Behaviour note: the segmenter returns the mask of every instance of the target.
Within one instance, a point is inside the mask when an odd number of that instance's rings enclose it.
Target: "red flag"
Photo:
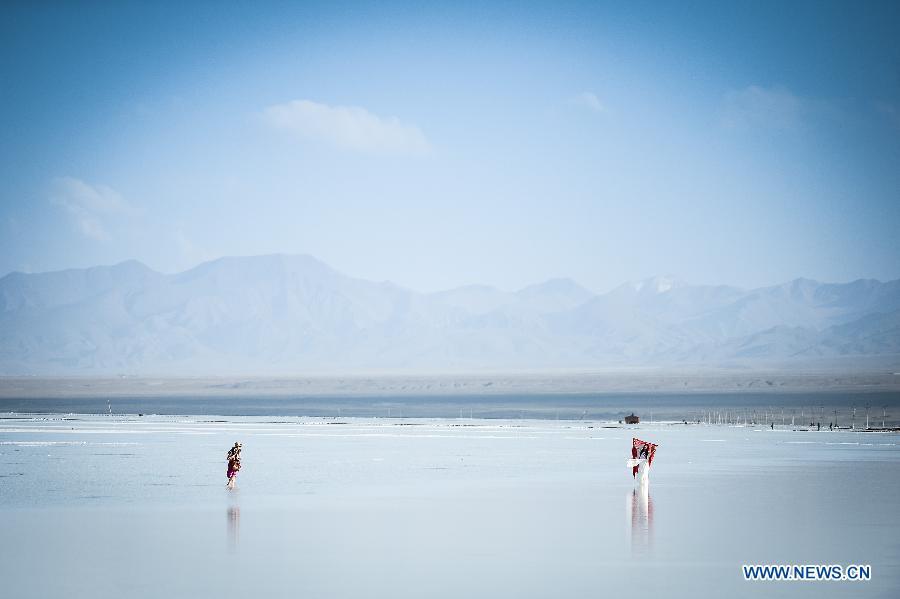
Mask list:
[[[632,458],[637,459],[641,451],[645,446],[647,447],[648,461],[648,465],[652,465],[653,458],[658,445],[641,440],[637,438],[633,438],[632,454]],[[636,476],[638,470],[638,466],[633,466],[633,476]]]

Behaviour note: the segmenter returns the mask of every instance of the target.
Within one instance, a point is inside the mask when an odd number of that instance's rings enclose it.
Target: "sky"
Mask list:
[[[894,2],[464,3],[10,3],[0,6],[0,274],[79,268],[134,259],[167,274],[225,255],[310,254],[348,275],[430,292],[478,282],[513,290],[554,277],[570,277],[597,292],[658,274],[694,283],[758,287],[803,277],[832,282],[900,279],[900,4]]]

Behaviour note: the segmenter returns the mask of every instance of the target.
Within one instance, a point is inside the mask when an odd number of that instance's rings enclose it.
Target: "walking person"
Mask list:
[[[226,487],[230,490],[234,490],[235,481],[237,474],[241,467],[241,460],[240,455],[242,446],[239,442],[235,442],[234,446],[229,451],[226,457],[227,459],[227,467],[226,472],[228,481]]]

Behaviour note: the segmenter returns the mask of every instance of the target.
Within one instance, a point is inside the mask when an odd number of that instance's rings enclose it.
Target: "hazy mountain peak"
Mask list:
[[[85,273],[88,278],[96,276],[103,277],[107,276],[114,281],[129,282],[133,284],[138,284],[148,279],[155,279],[163,276],[162,274],[150,268],[138,260],[131,259],[108,267],[96,267],[87,269]]]
[[[0,281],[7,278],[33,278],[39,276],[45,277],[64,276],[94,275],[98,273],[145,273],[160,274],[155,271],[143,263],[135,259],[130,259],[111,265],[100,265],[83,268],[72,268],[36,273],[29,273],[18,271],[13,271],[2,277],[0,277]]]
[[[626,291],[643,295],[656,295],[665,293],[677,288],[686,286],[687,284],[671,276],[654,276],[642,280],[626,283],[614,291]]]
[[[107,267],[111,270],[130,271],[145,271],[156,272],[143,263],[135,259],[129,259]]]
[[[179,280],[186,281],[208,276],[223,277],[232,277],[243,276],[253,280],[281,278],[288,273],[302,273],[314,276],[343,276],[326,264],[310,255],[302,254],[265,254],[250,256],[227,256],[206,262],[174,276]]]
[[[586,299],[594,294],[571,278],[552,278],[543,282],[529,285],[516,292],[518,295],[526,297],[537,294],[548,293],[565,293],[581,295]]]
[[[119,290],[128,292],[143,288],[164,277],[137,260],[130,260],[113,265],[104,265],[81,269],[69,269],[35,274],[13,273],[0,279],[0,312],[7,312],[20,309],[48,309],[59,306],[73,304],[101,296],[110,291]]]
[[[818,281],[810,278],[798,277],[782,285],[785,287],[789,287],[797,289],[804,288],[813,288],[823,284]]]
[[[733,360],[792,359],[796,356],[881,356],[881,360],[900,358],[900,283],[863,280],[845,284],[821,284],[805,278],[751,291],[723,286],[694,286],[664,275],[620,286],[609,294],[595,295],[571,279],[557,277],[510,293],[487,285],[469,285],[438,293],[420,294],[386,282],[374,282],[348,277],[309,255],[226,256],[174,275],[159,274],[135,260],[110,266],[28,275],[10,275],[0,280],[0,374],[135,372],[202,374],[232,371],[267,373],[360,368],[593,368],[603,365],[656,365],[689,362],[711,366]]]

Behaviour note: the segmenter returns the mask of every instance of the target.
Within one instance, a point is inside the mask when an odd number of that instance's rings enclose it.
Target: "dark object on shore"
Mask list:
[[[630,415],[625,417],[624,420],[625,424],[637,424],[640,422],[640,418],[633,413]]]

